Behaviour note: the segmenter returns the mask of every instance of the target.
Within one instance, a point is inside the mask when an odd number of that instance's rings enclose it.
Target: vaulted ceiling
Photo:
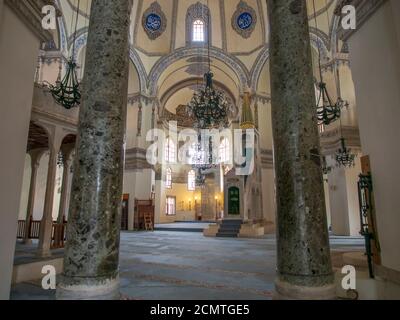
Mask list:
[[[207,68],[207,43],[192,43],[191,38],[192,32],[191,28],[193,21],[199,18],[210,25],[211,63],[216,82],[232,99],[237,100],[247,87],[258,94],[267,96],[269,92],[268,55],[268,14],[266,0],[134,0],[132,12],[130,33],[131,49],[130,57],[132,62],[129,93],[146,95],[150,97],[157,97],[166,109],[173,113],[175,107],[183,103],[187,103],[195,84],[201,80],[202,75]],[[63,15],[59,22],[59,46],[65,56],[71,55],[73,26],[76,19],[76,11],[79,5],[78,27],[76,45],[77,50],[76,55],[79,62],[84,65],[85,49],[91,0],[56,0]],[[320,47],[326,64],[340,49],[334,31],[338,19],[333,15],[337,0],[308,0],[311,37],[315,48]],[[179,104],[177,97],[181,92]]]

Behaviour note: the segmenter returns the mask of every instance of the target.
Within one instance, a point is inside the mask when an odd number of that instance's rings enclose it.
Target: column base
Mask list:
[[[278,280],[275,283],[275,291],[273,299],[276,300],[336,300],[337,298],[336,289],[336,285],[333,284],[320,287],[309,287],[303,286],[293,285],[289,283]]]
[[[119,278],[113,279],[102,281],[98,283],[94,283],[94,280],[88,280],[88,284],[80,284],[66,285],[61,283],[57,286],[56,297],[57,300],[119,300],[121,296],[119,290]]]

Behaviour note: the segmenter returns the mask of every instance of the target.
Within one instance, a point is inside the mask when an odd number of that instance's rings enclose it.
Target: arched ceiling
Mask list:
[[[188,40],[187,21],[194,17],[204,15],[208,6],[210,10],[212,66],[216,81],[223,84],[228,94],[236,100],[247,86],[261,95],[269,95],[268,54],[268,20],[266,0],[135,0],[132,9],[130,34],[132,63],[129,90],[130,94],[139,93],[162,100],[168,110],[173,111],[176,104],[176,92],[180,92],[184,101],[191,88],[174,89],[178,84],[189,83],[188,79],[199,78],[207,69],[207,44],[196,46]],[[337,20],[334,15],[337,0],[307,0],[309,14],[311,38],[314,48],[320,45],[324,64],[336,54],[337,48],[334,30]],[[83,64],[84,47],[86,42],[91,0],[56,0],[63,16],[60,20],[60,47],[64,55],[71,55],[73,26],[76,18],[76,11],[79,2],[79,13],[76,52],[78,60]],[[155,12],[162,20],[156,33],[146,31],[146,16]],[[243,13],[249,13],[252,19],[251,24],[245,25],[243,30],[239,28],[239,16]]]

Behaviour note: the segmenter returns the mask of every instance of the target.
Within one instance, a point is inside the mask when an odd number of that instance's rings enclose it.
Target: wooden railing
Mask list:
[[[66,239],[66,228],[67,224],[66,222],[61,224],[53,223],[52,238],[52,246],[51,244],[52,249],[64,248]]]
[[[31,223],[29,229],[29,239],[39,239],[40,235],[40,231],[41,221],[37,221],[31,220]]]
[[[66,229],[67,223],[65,222],[61,224],[53,223],[52,230],[52,241],[51,246],[53,249],[62,248],[64,247],[66,239]],[[30,222],[28,234],[29,234],[28,239],[39,239],[40,235],[41,221],[31,220]],[[18,223],[17,235],[17,239],[25,239],[26,231],[26,220],[19,220]]]
[[[17,235],[17,239],[23,239],[25,238],[26,228],[26,221],[24,220],[19,220],[18,223]]]

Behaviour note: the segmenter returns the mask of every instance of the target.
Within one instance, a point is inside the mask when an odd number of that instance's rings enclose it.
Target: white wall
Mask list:
[[[361,140],[364,154],[370,156],[373,178],[377,220],[382,251],[382,262],[384,266],[400,271],[400,251],[397,245],[400,241],[400,234],[399,229],[400,223],[399,194],[400,168],[399,164],[400,154],[399,142],[400,132],[399,120],[400,114],[400,5],[398,0],[392,0],[386,2],[349,40],[351,64],[356,93]]]
[[[335,160],[328,158],[328,164],[334,168],[328,175],[328,196],[326,197],[329,202],[330,220],[333,234],[339,236],[358,236],[360,231],[359,201],[358,200],[358,188],[357,184],[358,180],[358,176],[361,172],[361,168],[360,159],[361,155],[358,155],[355,161],[356,165],[351,168],[336,168]]]
[[[152,178],[152,170],[148,169],[141,171],[125,171],[124,175],[123,190],[123,194],[129,194],[129,203],[128,226],[129,230],[133,230],[134,220],[134,211],[135,199],[142,200],[148,200],[151,198]]]
[[[40,164],[38,169],[38,173],[36,185],[35,201],[33,215],[33,220],[41,220],[43,216],[45,194],[46,190],[46,184],[47,180],[49,156],[48,153],[44,153],[40,160]],[[25,163],[23,185],[21,193],[20,207],[19,214],[19,220],[25,220],[26,218],[31,174],[31,164],[29,155],[26,155],[26,159]],[[55,194],[53,208],[53,220],[57,220],[59,211],[61,192],[63,170],[62,166],[61,168],[57,167],[56,179],[55,188]]]
[[[33,92],[33,82],[39,46],[37,39],[10,9],[7,5],[3,5],[3,1],[0,1],[0,95],[0,108],[1,112],[0,123],[0,149],[4,152],[0,158],[0,263],[1,267],[0,278],[0,299],[8,299],[10,289],[17,225],[24,171],[24,167]]]

